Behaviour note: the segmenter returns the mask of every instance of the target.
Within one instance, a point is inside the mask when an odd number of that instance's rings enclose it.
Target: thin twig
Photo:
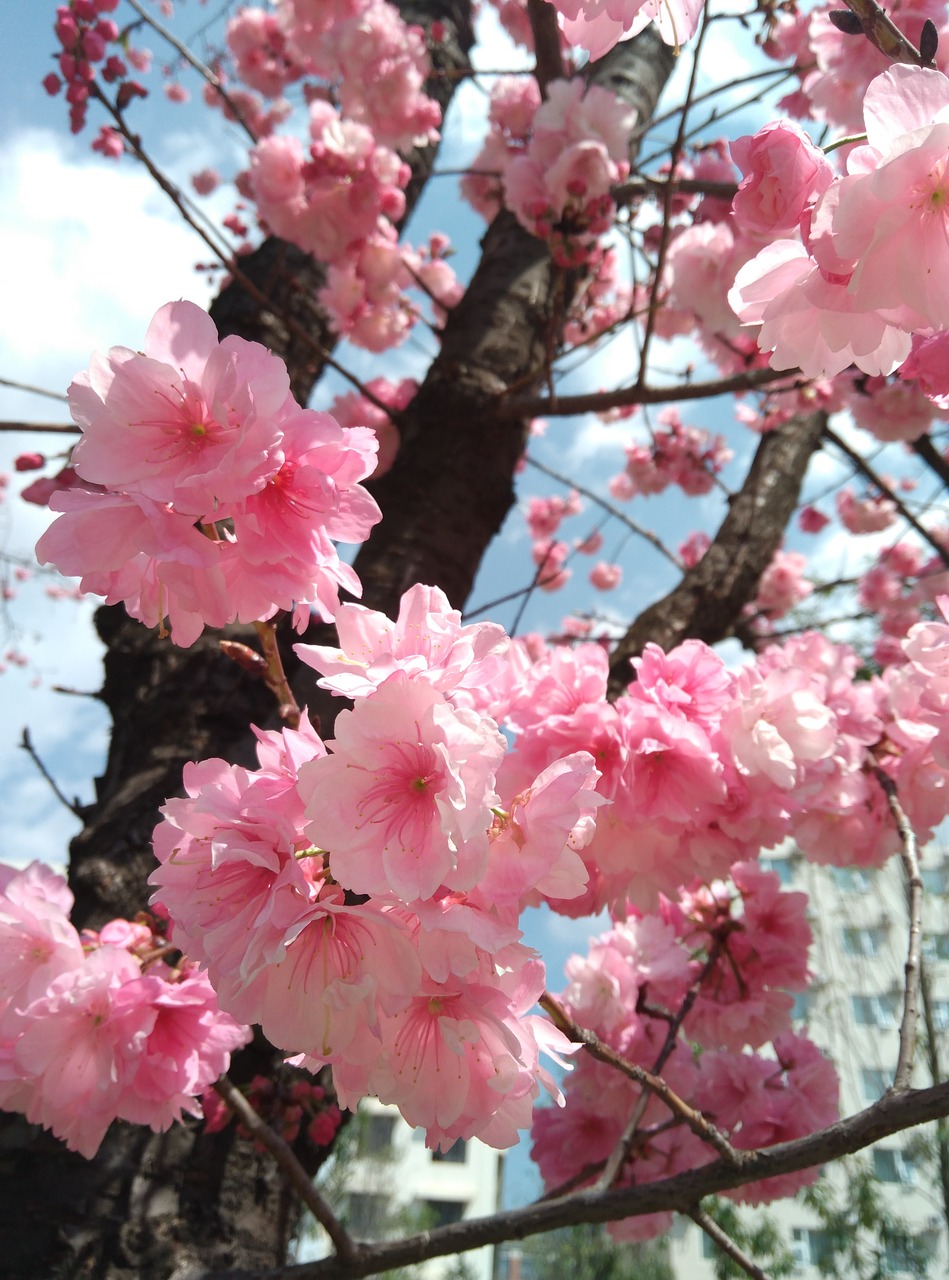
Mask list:
[[[676,1013],[670,1017],[665,1041],[653,1064],[652,1073],[658,1077],[677,1044],[679,1032],[701,989],[720,959],[725,944],[723,936],[715,936],[711,947],[701,970],[691,984]],[[644,1091],[633,1108],[621,1138],[607,1160],[597,1186],[606,1189],[616,1182],[635,1147],[638,1127],[645,1110],[647,1095]]]
[[[32,743],[29,729],[24,727],[22,733],[20,747],[26,751],[60,802],[76,816],[81,819],[85,817],[83,808],[77,797],[71,803],[64,794],[38,755]]]
[[[893,61],[913,65],[932,65],[924,63],[919,51],[897,27],[883,9],[873,0],[844,0],[848,8],[859,18],[867,39],[886,57]]]
[[[869,465],[863,458],[852,449],[830,427],[824,427],[823,436],[844,454],[860,473],[891,502],[902,517],[933,549],[946,567],[949,568],[949,552],[912,514],[898,495]]]
[[[901,840],[901,858],[905,872],[909,917],[909,943],[906,963],[903,1010],[899,1031],[900,1048],[892,1089],[901,1092],[910,1089],[919,1013],[919,993],[922,931],[921,920],[923,885],[919,866],[916,836],[900,801],[895,783],[880,766],[875,766],[873,772],[885,795]]]
[[[753,1261],[698,1204],[687,1210],[688,1215],[714,1243],[754,1280],[770,1280],[768,1274]]]
[[[679,558],[664,545],[657,535],[639,525],[623,512],[592,491],[580,485],[536,459],[528,455],[524,459],[531,466],[552,478],[566,485],[586,497],[622,523],[633,533],[647,541],[680,571],[685,568]]]
[[[694,400],[750,391],[784,379],[795,380],[778,390],[797,390],[810,382],[794,370],[776,370],[769,368],[755,368],[722,378],[699,382],[688,382],[668,387],[631,386],[608,392],[587,393],[553,398],[540,395],[501,397],[497,411],[506,417],[527,418],[538,416],[567,416],[590,412],[602,412],[616,408]]]
[[[79,434],[81,429],[77,424],[32,423],[12,421],[0,421],[0,432],[19,432],[57,434]]]
[[[261,1117],[246,1098],[227,1076],[222,1076],[213,1088],[254,1138],[268,1149],[281,1169],[287,1181],[330,1237],[339,1258],[345,1261],[354,1261],[359,1253],[359,1245],[351,1238],[294,1154],[290,1147]]]
[[[736,1166],[741,1164],[744,1153],[735,1150],[724,1135],[700,1112],[690,1106],[673,1091],[664,1080],[620,1055],[601,1041],[595,1033],[577,1024],[554,997],[545,992],[538,1002],[559,1029],[576,1042],[580,1042],[594,1058],[614,1068],[657,1096],[679,1120],[683,1121],[698,1137],[713,1147],[726,1162]]]
[[[671,244],[673,232],[671,213],[674,190],[673,185],[667,185],[662,193],[662,220],[653,281],[639,354],[638,388],[645,386],[650,348],[661,305],[662,281],[665,271],[667,254]],[[708,29],[708,11],[703,7],[701,24],[692,54],[692,64],[686,96],[682,105],[675,139],[670,154],[670,173],[674,175],[684,149],[689,109],[695,94],[701,52]]]
[[[130,7],[139,14],[142,20],[175,49],[184,60],[203,77],[206,81],[220,96],[253,143],[259,140],[247,122],[239,106],[232,98],[219,77],[207,66],[198,59],[187,45],[181,42],[136,0],[128,0]]]
[[[258,621],[254,624],[260,641],[266,666],[262,673],[263,679],[278,700],[280,717],[293,729],[299,729],[301,711],[288,682],[279,649],[274,622],[270,621]]]
[[[68,398],[65,394],[48,390],[48,389],[25,383],[16,380],[0,377],[0,385],[14,389],[23,391],[66,402]]]

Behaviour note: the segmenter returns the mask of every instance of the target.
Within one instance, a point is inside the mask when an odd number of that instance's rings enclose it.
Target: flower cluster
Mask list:
[[[729,299],[744,325],[761,325],[756,341],[775,369],[799,367],[810,376],[833,375],[853,364],[871,376],[890,374],[910,356],[913,333],[934,333],[949,327],[949,306],[938,283],[948,270],[945,156],[949,134],[949,80],[942,73],[917,66],[894,65],[870,82],[863,105],[867,143],[850,151],[845,175],[828,183],[828,171],[815,160],[810,142],[773,129],[759,133],[746,150],[753,171],[745,181],[759,186],[768,182],[767,173],[781,174],[788,183],[780,204],[760,202],[756,229],[786,236],[796,215],[800,218],[800,238],[776,238],[738,271]],[[788,159],[788,148],[795,148],[799,160]]]
[[[124,603],[131,615],[152,626],[169,619],[173,641],[189,646],[206,627],[268,618],[280,609],[294,612],[296,626],[304,628],[314,607],[325,620],[335,615],[339,585],[359,595],[358,578],[339,558],[332,539],[361,542],[380,515],[375,502],[359,483],[375,467],[376,439],[370,428],[342,428],[328,415],[301,409],[291,396],[286,366],[259,345],[232,336],[219,343],[212,320],[198,307],[181,301],[161,308],[148,328],[144,354],[116,347],[77,377],[70,389],[70,410],[83,432],[72,459],[80,485],[50,494],[50,508],[63,513],[37,543],[38,559],[82,579],[82,589]]]
[[[653,430],[649,445],[634,443],[626,447],[626,474],[631,482],[627,496],[660,494],[671,484],[678,485],[687,495],[694,496],[710,492],[717,476],[733,455],[720,435],[713,436],[703,429],[685,425],[675,407],[667,407],[656,416],[661,429]]]
[[[250,1029],[220,1010],[207,976],[187,961],[172,969],[163,959],[172,949],[150,922],[114,919],[97,932],[78,934],[67,918],[73,901],[64,879],[36,861],[23,870],[0,865],[0,1105],[52,1130],[73,1149],[91,1158],[113,1119],[120,1118],[162,1131],[185,1114],[201,1115],[197,1098],[228,1069],[231,1052],[250,1041]]]
[[[118,7],[118,0],[71,0],[57,8],[54,29],[61,50],[56,58],[63,79],[51,71],[43,80],[44,88],[52,97],[60,92],[65,81],[71,132],[78,133],[84,128],[91,89],[100,63],[102,79],[109,84],[119,84],[119,103],[124,106],[135,97],[144,97],[148,93],[138,82],[128,78],[127,58],[141,62],[141,56],[128,51],[121,43],[119,26],[107,15]],[[123,142],[111,127],[104,127],[92,147],[106,155],[122,154]]]
[[[351,1106],[367,1092],[398,1105],[411,1124],[427,1128],[431,1146],[477,1135],[497,1147],[511,1145],[529,1118],[540,1079],[538,1050],[570,1044],[528,1012],[544,988],[544,968],[520,941],[518,911],[534,894],[567,898],[583,894],[587,875],[578,851],[592,836],[598,774],[586,752],[568,754],[525,781],[509,775],[505,740],[491,716],[490,692],[508,672],[507,639],[492,623],[465,627],[439,591],[417,586],[405,595],[397,622],[356,605],[343,605],[337,617],[339,650],[299,645],[301,657],[324,673],[324,686],[357,701],[336,719],[335,738],[324,746],[304,718],[299,729],[259,733],[259,769],[247,770],[214,759],[185,768],[186,799],[169,800],[155,834],[157,898],[173,919],[175,942],[206,967],[222,1005],[236,1017],[260,1023],[269,1039],[313,1068],[331,1062],[340,1102]]]
[[[306,154],[296,137],[273,135],[264,139],[251,151],[249,182],[258,210],[275,234],[290,240],[329,264],[343,259],[358,245],[374,234],[381,216],[397,222],[405,210],[404,190],[411,171],[392,150],[379,144],[366,126],[342,118],[333,106],[318,99],[310,104],[310,147]]]
[[[660,1062],[663,1079],[680,1097],[706,1114],[737,1148],[766,1147],[816,1130],[836,1119],[838,1085],[833,1065],[804,1037],[790,1032],[791,994],[808,986],[807,955],[811,934],[805,918],[806,895],[782,891],[777,876],[750,862],[733,865],[730,881],[697,882],[671,900],[662,899],[658,915],[631,914],[591,943],[587,956],[572,956],[565,966],[569,983],[561,1002],[576,1022],[594,1031],[603,1044],[638,1065]],[[567,1104],[561,1112],[547,1107],[535,1113],[533,1154],[549,1189],[603,1162],[615,1148],[640,1097],[641,1087],[592,1057],[583,1056],[565,1085]],[[695,1133],[660,1123],[668,1114],[657,1097],[650,1094],[639,1129],[645,1135],[624,1167],[620,1185],[636,1185],[709,1163],[715,1154]],[[747,1185],[732,1193],[737,1200],[756,1204],[792,1193],[818,1176],[814,1170]],[[620,1239],[643,1238],[668,1228],[672,1215],[659,1214],[615,1224],[610,1230]]]
[[[394,5],[378,0],[281,0],[278,17],[291,52],[322,78],[337,83],[341,112],[351,120],[367,125],[379,142],[402,150],[435,142],[442,115],[437,103],[424,93],[430,66],[422,28],[406,24]]]
[[[547,240],[554,260],[567,267],[585,262],[595,253],[598,237],[612,225],[615,209],[610,189],[629,174],[629,139],[636,117],[636,112],[607,90],[595,85],[585,88],[581,79],[552,81],[547,98],[534,115],[531,137],[524,152],[510,161],[504,172],[505,203],[533,235]]]

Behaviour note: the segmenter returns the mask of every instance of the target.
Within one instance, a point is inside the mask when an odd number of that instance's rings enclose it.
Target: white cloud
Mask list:
[[[144,172],[127,163],[110,165],[89,154],[85,141],[71,141],[48,131],[28,130],[13,134],[0,155],[0,233],[4,246],[4,305],[0,310],[0,376],[62,392],[96,349],[141,343],[150,317],[164,302],[181,296],[206,304],[209,286],[191,267],[203,248]],[[36,857],[62,865],[68,838],[79,826],[18,745],[23,726],[29,726],[38,752],[69,798],[91,799],[91,779],[101,768],[107,732],[105,711],[97,701],[53,692],[53,683],[93,693],[101,685],[100,646],[91,624],[92,605],[50,601],[42,579],[21,586],[0,620],[0,662],[11,647],[29,657],[29,668],[10,666],[0,677],[4,713],[0,721],[0,859],[21,863]],[[25,556],[49,521],[48,513],[19,501],[17,493],[31,477],[14,477],[0,511],[0,550]],[[68,422],[67,407],[55,401],[0,387],[0,420]],[[13,457],[29,448],[55,454],[65,446],[58,437],[0,433],[0,472],[11,472]]]

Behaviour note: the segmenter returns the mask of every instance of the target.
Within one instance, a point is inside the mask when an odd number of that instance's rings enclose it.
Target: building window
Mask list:
[[[427,1229],[433,1229],[461,1221],[464,1215],[466,1205],[466,1201],[444,1200],[432,1200],[426,1199],[420,1203],[425,1216]]]
[[[847,867],[832,867],[832,876],[837,889],[845,893],[867,893],[872,886],[872,874],[863,868]]]
[[[454,1143],[447,1151],[435,1150],[432,1155],[432,1161],[458,1163],[464,1163],[466,1159],[466,1140],[458,1138]]]
[[[886,1183],[915,1184],[917,1180],[917,1169],[912,1157],[905,1152],[895,1148],[875,1148],[873,1152],[875,1177],[880,1181]]]
[[[827,1234],[823,1230],[811,1228],[792,1228],[791,1250],[795,1263],[799,1266],[819,1266],[828,1259],[829,1249]]]
[[[884,1029],[893,1028],[897,1025],[897,999],[894,995],[852,995],[852,1005],[855,1022],[860,1025],[876,1027]]]
[[[854,956],[873,956],[878,955],[885,938],[885,931],[883,927],[847,927],[843,929],[843,947],[846,954]]]
[[[359,1156],[379,1156],[391,1154],[393,1149],[393,1136],[396,1117],[392,1115],[371,1113],[361,1113],[358,1120],[359,1127],[357,1147]]]
[[[347,1220],[350,1231],[358,1238],[370,1239],[377,1238],[382,1235],[388,1211],[389,1201],[387,1195],[362,1193],[349,1193],[348,1200]]]
[[[864,1097],[867,1102],[875,1102],[885,1093],[890,1083],[886,1073],[880,1069],[863,1068],[862,1073],[862,1084]]]
[[[945,865],[921,868],[921,876],[924,888],[929,894],[945,894],[947,890],[947,869]]]
[[[928,934],[923,940],[922,946],[923,954],[927,960],[949,960],[949,933],[943,933]]]
[[[759,859],[760,866],[764,871],[777,874],[782,885],[786,886],[793,882],[794,874],[792,861],[788,858],[770,858],[764,857]]]

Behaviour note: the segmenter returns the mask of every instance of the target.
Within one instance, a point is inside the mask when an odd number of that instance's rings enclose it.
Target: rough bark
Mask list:
[[[509,390],[529,391],[546,379],[576,280],[553,264],[544,244],[525,231],[508,211],[497,215],[483,239],[480,263],[462,301],[447,318],[440,351],[416,397],[400,421],[402,445],[394,466],[374,490],[386,516],[361,550],[356,564],[368,606],[392,614],[403,591],[418,581],[440,585],[455,606],[463,606],[484,553],[514,502],[513,474],[525,444],[527,422],[509,419],[496,410]],[[650,120],[674,62],[670,49],[650,27],[634,40],[622,43],[591,68],[589,80],[610,89],[635,107],[640,121]]]
[[[731,499],[730,509],[704,556],[665,597],[648,607],[635,620],[612,652],[610,667],[610,692],[615,697],[625,689],[633,676],[630,659],[640,654],[649,641],[667,650],[691,637],[713,644],[733,634],[744,606],[754,597],[760,577],[782,542],[787,523],[797,504],[809,460],[818,447],[827,416],[820,413],[794,419],[763,437],[743,486]]]
[[[129,1125],[114,1124],[95,1160],[87,1161],[20,1117],[0,1112],[0,1171],[8,1196],[0,1223],[0,1257],[9,1280],[93,1277],[103,1280],[183,1280],[195,1271],[281,1263],[298,1210],[287,1198],[275,1163],[229,1131],[206,1138],[193,1124],[159,1136]],[[103,608],[96,623],[107,650],[102,698],[112,714],[113,730],[106,769],[70,850],[70,884],[76,897],[75,924],[93,927],[116,915],[131,917],[148,901],[147,877],[155,865],[149,841],[163,801],[179,791],[186,762],[216,755],[241,764],[255,761],[250,723],[264,723],[272,716],[273,696],[221,655],[216,637],[205,636],[186,652],[132,621],[118,608]],[[264,343],[287,361],[295,396],[304,403],[324,366],[318,347],[331,348],[333,339],[314,299],[323,269],[296,247],[271,237],[241,267],[273,303],[265,308],[236,282],[225,287],[211,311],[220,331]],[[446,33],[432,90],[446,108],[473,40],[469,0],[411,0],[400,5],[409,22],[443,22]],[[258,1073],[276,1074],[281,1057],[261,1040],[235,1058],[231,1074],[239,1084]],[[434,146],[413,152],[408,211],[415,205],[434,162]],[[303,1144],[298,1154],[313,1170],[326,1153]],[[253,643],[254,629],[235,627],[229,636]]]

